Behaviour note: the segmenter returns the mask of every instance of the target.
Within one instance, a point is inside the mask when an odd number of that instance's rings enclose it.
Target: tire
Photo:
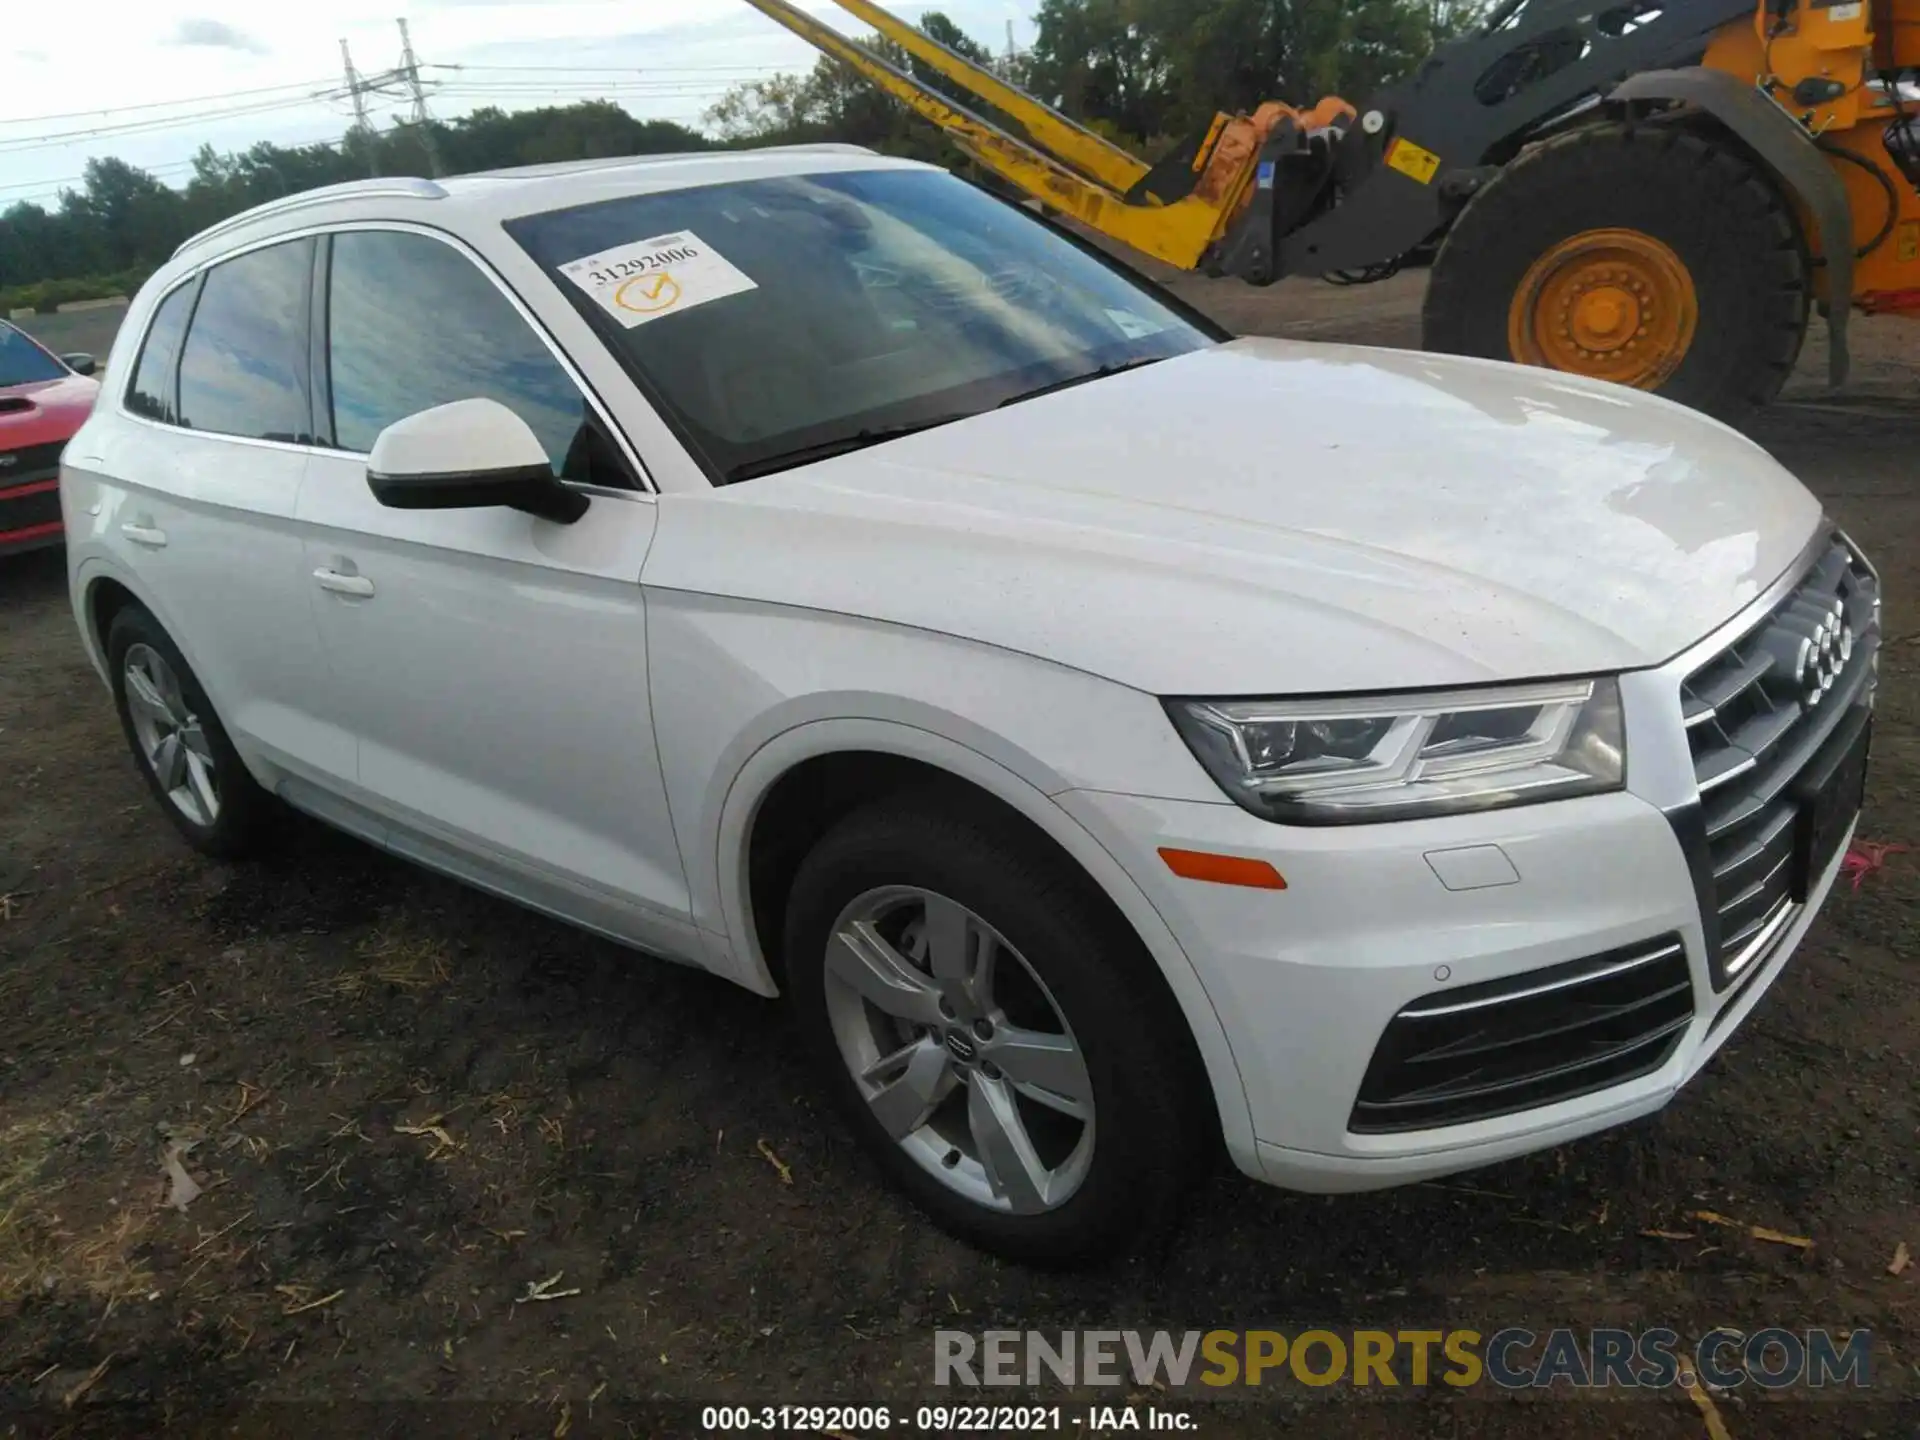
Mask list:
[[[982,1250],[1030,1265],[1072,1268],[1117,1255],[1169,1230],[1202,1160],[1213,1117],[1192,1043],[1153,960],[1083,875],[1015,820],[936,792],[892,798],[850,815],[823,837],[797,870],[784,933],[788,996],[805,1046],[862,1144],[888,1178],[943,1229]],[[986,989],[976,994],[940,956],[959,953],[928,938],[935,904],[944,918],[969,911],[968,943],[994,956]],[[878,1008],[843,978],[856,969],[869,981],[886,968],[907,984],[887,993],[894,1015]],[[837,935],[877,935],[893,947],[880,968],[868,966]],[[850,1055],[896,1054],[910,1057],[872,1082],[857,1079]],[[1085,1092],[1091,1123],[1055,1108]],[[992,1155],[1011,1183],[996,1186],[980,1155]],[[931,1094],[945,1094],[922,1124],[912,1120]],[[945,1016],[928,1007],[929,988],[950,1004]]]
[[[1426,349],[1554,366],[1554,359],[1516,352],[1513,308],[1536,266],[1602,232],[1643,237],[1684,268],[1697,314],[1688,343],[1649,347],[1674,353],[1665,373],[1627,374],[1651,352],[1631,358],[1617,348],[1592,362],[1555,366],[1647,389],[1733,423],[1774,399],[1795,365],[1804,338],[1810,305],[1809,260],[1798,222],[1773,181],[1727,139],[1670,125],[1607,123],[1580,128],[1529,147],[1474,197],[1453,225],[1434,264],[1423,313]],[[1565,311],[1543,304],[1537,323],[1557,330]],[[1648,262],[1657,287],[1662,259]]]
[[[274,808],[272,798],[258,786],[234,748],[197,678],[160,623],[142,607],[129,605],[118,612],[109,625],[106,648],[115,705],[135,763],[162,810],[194,849],[214,858],[237,859],[255,851],[263,840]],[[175,743],[167,750],[158,749],[169,734]]]

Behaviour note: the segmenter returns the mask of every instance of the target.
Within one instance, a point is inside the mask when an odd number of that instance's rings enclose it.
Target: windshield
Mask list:
[[[746,479],[976,413],[1117,368],[1170,358],[1214,343],[1214,335],[1022,211],[940,171],[867,170],[758,180],[635,196],[512,220],[506,227],[595,326],[718,481]]]
[[[61,379],[68,373],[63,365],[24,334],[5,322],[0,322],[0,388],[30,383]]]

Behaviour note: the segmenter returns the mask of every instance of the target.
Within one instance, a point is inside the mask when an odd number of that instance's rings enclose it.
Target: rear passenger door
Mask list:
[[[127,482],[113,535],[169,613],[161,617],[180,643],[242,753],[273,768],[336,781],[355,773],[355,742],[315,716],[326,670],[306,596],[302,549],[292,521],[313,438],[309,385],[310,313],[316,245],[306,237],[262,246],[213,265],[163,299],[145,341],[124,403],[143,422],[124,462],[110,468]]]
[[[320,389],[324,442],[299,503],[312,605],[330,660],[337,720],[359,736],[362,799],[388,819],[394,849],[629,940],[682,955],[693,949],[686,885],[666,806],[648,703],[645,610],[638,576],[655,528],[655,506],[621,440],[536,326],[473,254],[437,232],[392,227],[340,229],[326,239]],[[366,453],[386,425],[430,407],[479,396],[502,402],[530,425],[559,475],[590,493],[589,511],[569,525],[506,509],[396,510],[379,505],[366,480]]]

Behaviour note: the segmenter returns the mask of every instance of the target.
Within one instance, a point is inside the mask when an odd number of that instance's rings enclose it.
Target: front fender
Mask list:
[[[1110,897],[1152,955],[1182,1011],[1208,1075],[1229,1152],[1247,1173],[1259,1173],[1248,1098],[1221,1021],[1189,957],[1156,909],[1113,855],[1043,790],[993,758],[942,734],[894,721],[846,718],[813,721],[788,729],[761,746],[735,775],[722,805],[712,847],[734,980],[763,995],[777,995],[778,987],[759,944],[752,917],[748,873],[748,842],[759,805],[782,775],[810,758],[854,750],[886,753],[926,763],[974,784],[1016,810],[1062,847]]]

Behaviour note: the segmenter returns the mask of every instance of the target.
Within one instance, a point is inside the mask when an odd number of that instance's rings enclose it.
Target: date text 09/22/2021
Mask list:
[[[1125,1404],[1062,1406],[959,1404],[918,1406],[910,1411],[883,1405],[842,1405],[708,1406],[700,1414],[701,1431],[709,1433],[736,1432],[885,1433],[889,1431],[932,1435],[1001,1434],[1012,1432],[1063,1432],[1113,1434],[1137,1431],[1186,1432],[1199,1428],[1192,1415],[1184,1409]]]

